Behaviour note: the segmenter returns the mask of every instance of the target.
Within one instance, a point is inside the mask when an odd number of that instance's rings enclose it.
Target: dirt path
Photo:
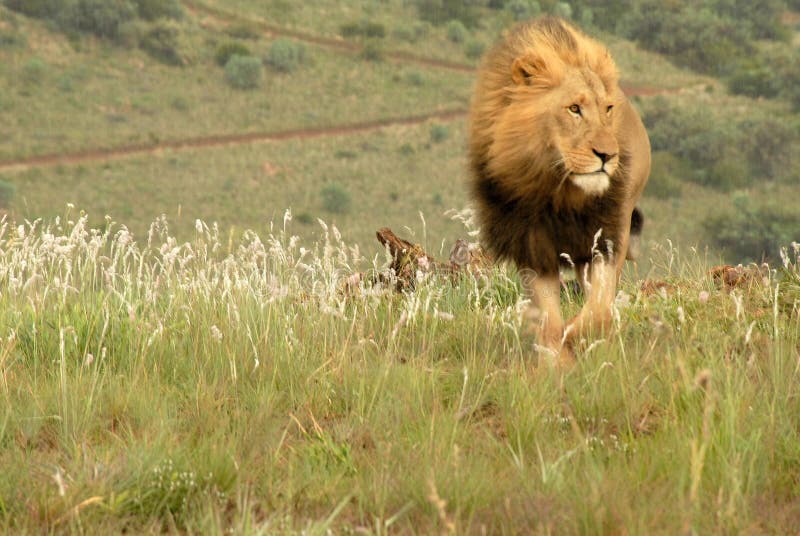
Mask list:
[[[352,135],[391,126],[412,125],[420,124],[432,119],[451,120],[466,116],[466,109],[454,109],[407,117],[356,123],[346,125],[307,129],[297,129],[274,132],[253,132],[249,133],[216,135],[155,143],[135,144],[113,148],[83,150],[70,153],[40,155],[0,162],[0,171],[23,171],[30,168],[36,168],[114,160],[147,154],[154,154],[166,150],[178,151],[240,145],[261,142],[316,138],[320,137]]]

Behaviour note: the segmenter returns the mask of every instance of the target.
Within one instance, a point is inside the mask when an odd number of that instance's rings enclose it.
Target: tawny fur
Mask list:
[[[475,200],[484,244],[500,259],[508,259],[540,278],[557,278],[559,266],[567,259],[579,267],[592,266],[599,254],[614,268],[596,271],[618,276],[629,247],[632,218],[635,232],[641,228],[641,214],[633,211],[650,173],[650,144],[640,119],[619,87],[617,69],[607,48],[558,18],[546,17],[513,29],[486,55],[480,68],[472,105],[469,147]],[[587,316],[606,317],[607,293],[586,302],[593,308],[572,321],[580,328],[590,325]],[[560,316],[545,329],[555,338],[560,328]],[[542,304],[541,297],[533,296],[535,303]]]

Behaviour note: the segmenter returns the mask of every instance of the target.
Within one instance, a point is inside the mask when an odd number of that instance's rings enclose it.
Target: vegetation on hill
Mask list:
[[[0,532],[5,533],[476,533],[788,533],[800,526],[800,404],[800,254],[798,54],[779,2],[627,0],[622,2],[531,0],[0,0],[0,468]],[[580,344],[576,369],[560,374],[538,361],[518,276],[508,265],[456,279],[420,273],[413,290],[396,291],[388,259],[373,234],[386,224],[443,259],[456,238],[474,237],[467,205],[464,114],[438,114],[436,120],[404,121],[433,112],[467,109],[477,59],[503,28],[541,12],[570,18],[608,43],[653,140],[654,170],[641,204],[646,216],[644,257],[625,272],[614,308],[613,330]],[[707,268],[721,255],[734,262],[770,260],[740,279],[713,276]],[[292,133],[257,143],[228,143],[232,134]],[[566,314],[579,311],[583,297],[564,291]],[[29,158],[56,153],[77,155],[59,164]],[[181,141],[209,141],[181,148]]]

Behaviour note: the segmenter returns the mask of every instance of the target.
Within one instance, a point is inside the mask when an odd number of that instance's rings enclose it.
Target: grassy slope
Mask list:
[[[624,281],[616,332],[586,349],[577,368],[562,378],[533,366],[532,340],[521,330],[523,305],[513,275],[499,270],[480,283],[465,279],[458,287],[434,279],[407,296],[365,287],[345,296],[340,289],[359,258],[337,241],[309,253],[290,238],[251,237],[231,248],[204,230],[183,247],[157,232],[150,247],[133,245],[124,233],[115,240],[86,233],[83,222],[65,223],[63,229],[14,231],[5,228],[2,240],[0,318],[5,327],[0,347],[0,483],[0,527],[9,532],[56,530],[106,532],[181,529],[204,534],[228,528],[246,534],[297,530],[382,533],[500,533],[787,533],[800,523],[798,504],[798,376],[800,276],[796,270],[772,276],[765,284],[729,294],[716,289],[697,258],[682,259],[673,251],[655,251],[654,270],[678,286],[669,296],[642,294],[634,281]]]
[[[308,239],[318,236],[317,216],[339,227],[348,239],[375,250],[374,230],[387,225],[399,230],[407,224],[419,232],[418,240],[422,240],[422,225],[418,212],[425,214],[430,240],[453,242],[461,229],[443,214],[448,208],[464,206],[465,158],[463,148],[463,119],[440,124],[449,130],[448,138],[438,144],[430,141],[433,123],[410,127],[391,127],[359,135],[246,145],[133,158],[101,166],[67,166],[56,169],[30,170],[15,176],[17,202],[21,212],[31,217],[47,217],[68,202],[89,212],[93,225],[101,224],[106,213],[124,223],[141,238],[154,218],[163,213],[169,217],[175,233],[184,240],[193,236],[195,218],[217,222],[226,230],[233,226],[263,230],[272,221],[280,221],[286,208],[291,208],[295,216],[310,223],[300,224],[297,232]],[[325,211],[322,194],[326,185],[337,183],[350,197],[350,210],[341,214]]]
[[[94,165],[48,168],[3,176],[17,186],[15,216],[52,218],[70,201],[87,210],[95,227],[107,212],[133,229],[138,247],[126,235],[92,236],[68,214],[59,228],[20,231],[4,226],[0,243],[0,468],[0,532],[162,531],[268,533],[293,530],[350,532],[565,533],[788,533],[799,525],[798,378],[800,276],[775,273],[765,285],[728,294],[713,287],[702,259],[651,246],[638,279],[624,279],[617,331],[582,351],[580,365],[562,379],[534,365],[533,339],[523,333],[523,303],[513,274],[500,270],[478,284],[431,281],[409,296],[367,288],[345,298],[342,279],[370,262],[338,243],[310,245],[323,231],[299,216],[323,216],[372,257],[374,227],[410,225],[423,240],[417,210],[425,213],[429,249],[464,233],[441,212],[465,204],[463,125],[454,120],[443,142],[430,145],[430,125],[390,128],[364,135],[163,154]],[[228,92],[210,61],[178,71],[88,43],[83,53],[60,48],[49,57],[37,42],[67,46],[35,24],[25,23],[34,52],[52,65],[47,82],[82,65],[106,65],[86,79],[107,104],[115,104],[117,83],[172,89],[137,96],[159,113],[145,120],[126,107],[119,131],[107,129],[107,112],[58,116],[66,98],[46,84],[34,89],[42,99],[29,99],[14,91],[0,93],[0,109],[24,128],[8,146],[7,155],[128,142],[155,124],[155,138],[270,127],[270,116],[248,116],[263,96]],[[406,91],[421,91],[408,101],[450,105],[469,94],[470,76],[419,69],[428,80],[419,90],[403,86],[406,66],[365,64],[314,49],[312,53],[360,74],[366,86],[320,108],[331,122],[396,113]],[[649,237],[696,238],[699,213],[728,202],[727,196],[686,185],[683,200],[644,199]],[[350,191],[354,208],[343,216],[324,212],[319,191],[333,180]],[[649,80],[657,60],[612,43],[623,69]],[[294,208],[290,231],[304,238],[272,241],[264,231],[268,219],[279,221],[286,206]],[[163,211],[184,244],[156,232],[148,250],[145,229]],[[641,277],[664,278],[677,286],[668,297],[639,291]],[[24,64],[31,50],[2,49],[16,60],[0,63],[7,74]],[[309,101],[276,92],[275,115]],[[197,217],[221,222],[220,237],[194,230]],[[229,239],[230,225],[258,228],[261,238]],[[707,83],[673,69],[672,87]],[[370,83],[390,92],[393,99],[369,100]],[[316,64],[284,82],[307,81]],[[206,110],[195,83],[213,96]],[[170,104],[176,95],[190,100],[188,109]],[[338,18],[318,18],[336,30]]]
[[[46,31],[42,24],[22,21],[19,32],[27,36],[29,47],[0,48],[0,159],[204,136],[220,134],[290,130],[421,114],[429,111],[465,107],[468,101],[471,81],[469,73],[448,72],[422,67],[376,63],[366,68],[363,60],[322,47],[308,46],[309,61],[291,76],[268,71],[262,89],[251,92],[233,90],[225,83],[223,70],[213,63],[214,46],[201,43],[230,40],[222,34],[189,25],[187,41],[194,43],[192,64],[182,68],[163,66],[141,53],[85,40],[79,52],[72,49],[65,37]],[[25,84],[25,69],[32,58],[39,58],[49,65],[41,80]],[[271,41],[265,39],[246,43],[256,55],[263,56]]]

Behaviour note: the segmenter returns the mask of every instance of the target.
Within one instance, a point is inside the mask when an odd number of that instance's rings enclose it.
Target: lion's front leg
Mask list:
[[[581,339],[600,336],[611,328],[612,314],[612,306],[616,295],[617,279],[618,281],[616,265],[599,256],[591,265],[587,266],[583,283],[585,302],[581,310],[568,324],[565,330],[565,339],[571,343]]]
[[[626,257],[630,235],[629,232],[624,232],[617,243],[616,252],[610,252],[606,255],[597,254],[591,263],[580,268],[578,277],[582,282],[585,298],[585,303],[582,309],[573,319],[569,321],[565,330],[565,338],[571,345],[583,338],[598,337],[609,331],[612,323],[612,309],[616,295],[618,285]],[[630,212],[624,212],[629,219]]]
[[[556,366],[571,367],[575,361],[574,356],[569,345],[564,342],[564,324],[560,308],[560,295],[561,287],[558,275],[548,275],[542,276],[535,274],[523,275],[523,284],[528,295],[532,301],[529,313],[533,326],[538,338],[538,342],[543,348],[539,357],[547,359]]]

